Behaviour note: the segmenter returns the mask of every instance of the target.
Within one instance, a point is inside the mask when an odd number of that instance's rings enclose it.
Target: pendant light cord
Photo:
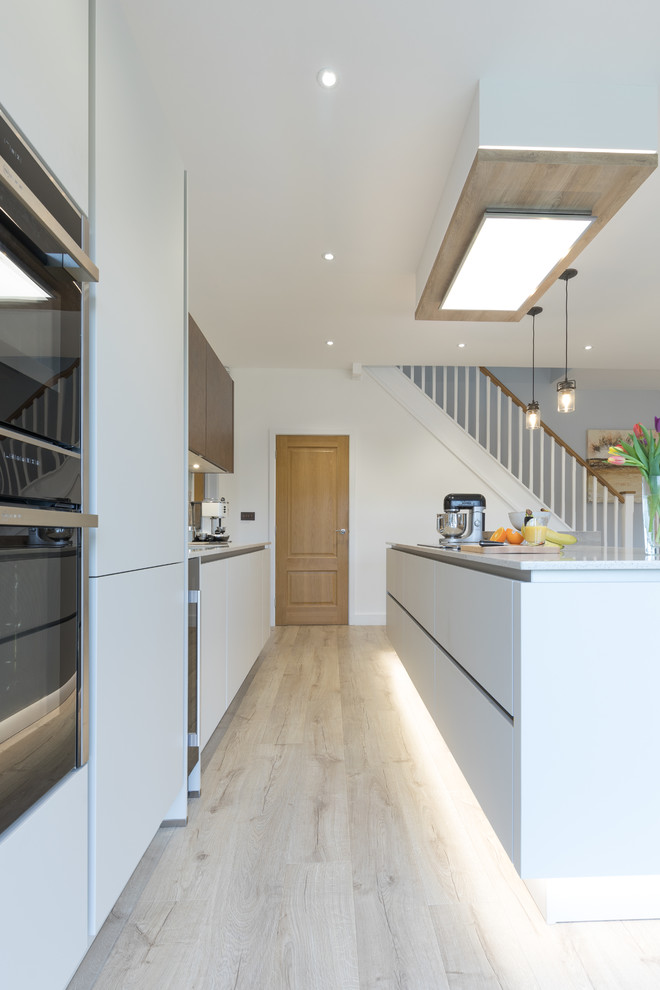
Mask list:
[[[567,367],[568,363],[568,278],[565,281],[565,379],[568,379],[568,369]]]
[[[533,318],[532,333],[533,331],[533,342],[532,365],[532,402],[536,401],[535,400],[535,314],[534,313]]]

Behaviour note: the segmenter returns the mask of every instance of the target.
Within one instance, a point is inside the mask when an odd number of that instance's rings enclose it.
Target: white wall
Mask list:
[[[436,543],[435,514],[442,509],[444,495],[451,491],[484,492],[487,500],[486,519],[506,518],[506,506],[477,480],[470,468],[449,452],[367,376],[355,380],[345,371],[254,369],[231,368],[235,384],[235,473],[233,479],[219,477],[217,491],[230,499],[228,530],[236,544],[275,538],[271,528],[274,517],[274,465],[272,453],[274,433],[333,433],[350,435],[351,467],[349,621],[353,624],[385,624],[385,542]],[[241,510],[256,511],[256,522],[239,522]]]
[[[636,421],[652,427],[656,416],[660,415],[660,375],[658,375],[658,388],[611,388],[612,372],[605,372],[607,385],[596,389],[596,373],[591,371],[581,379],[580,369],[569,369],[569,376],[577,381],[575,413],[564,414],[557,412],[556,383],[558,376],[563,378],[564,370],[542,368],[535,371],[535,398],[540,403],[542,420],[549,426],[581,456],[586,458],[586,430],[593,429],[625,428],[631,430]],[[531,401],[531,368],[491,368],[494,374],[516,395],[524,402]]]

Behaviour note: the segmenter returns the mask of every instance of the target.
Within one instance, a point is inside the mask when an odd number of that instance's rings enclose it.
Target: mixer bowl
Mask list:
[[[459,539],[471,531],[471,511],[463,511],[452,510],[441,513],[438,513],[436,519],[436,528],[441,537],[445,539]]]

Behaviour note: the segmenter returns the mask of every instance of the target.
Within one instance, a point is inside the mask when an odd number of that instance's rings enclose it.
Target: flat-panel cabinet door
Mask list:
[[[188,344],[189,364],[188,370],[189,384],[189,449],[201,456],[205,456],[206,446],[206,385],[207,343],[201,331],[193,319],[189,316],[189,340]]]
[[[227,688],[227,586],[228,566],[233,562],[229,560],[209,561],[201,566],[200,620],[201,632],[200,681],[199,685],[200,701],[200,750],[204,748],[228,707]]]
[[[234,382],[212,349],[207,344],[206,383],[206,458],[227,472],[233,472],[234,465],[233,423],[234,411]]]
[[[261,639],[262,627],[260,622],[262,577],[261,572],[262,558],[261,554],[256,552],[230,558],[227,562],[230,568],[228,590],[227,696],[228,705],[232,701],[258,656],[262,646]]]
[[[441,733],[508,855],[513,858],[513,763],[514,729],[512,723],[468,679],[441,651],[436,649],[436,721]]]
[[[435,637],[441,646],[484,687],[487,692],[513,716],[513,624],[514,582],[508,579],[438,562],[436,566],[436,603],[437,625]]]
[[[435,675],[434,671],[435,661],[434,657],[435,649],[434,643],[398,604],[388,595],[387,604],[387,631],[389,639],[400,658],[419,695],[434,719],[436,715],[435,710]]]

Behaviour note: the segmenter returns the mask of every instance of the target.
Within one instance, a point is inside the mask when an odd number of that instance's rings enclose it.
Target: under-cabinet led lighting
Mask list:
[[[566,257],[571,248],[596,218],[578,214],[552,214],[506,213],[486,211],[476,235],[440,307],[444,310],[492,310],[515,311],[529,298],[559,261]]]
[[[40,301],[50,298],[50,294],[44,290],[41,286],[16,264],[4,253],[0,251],[0,300],[13,301]]]

